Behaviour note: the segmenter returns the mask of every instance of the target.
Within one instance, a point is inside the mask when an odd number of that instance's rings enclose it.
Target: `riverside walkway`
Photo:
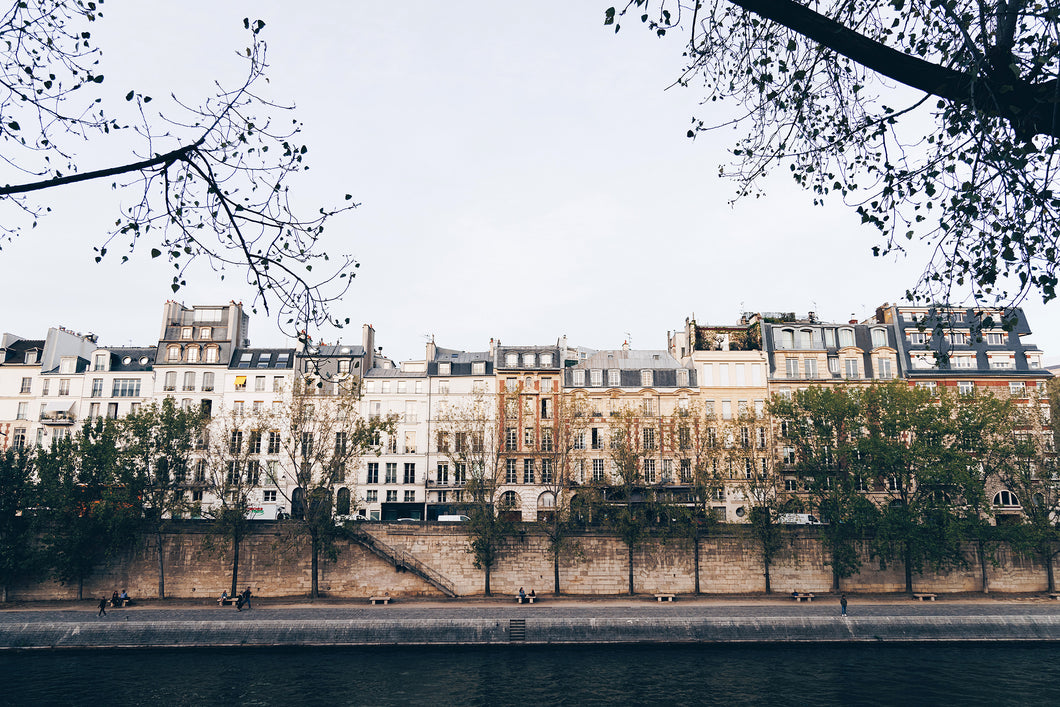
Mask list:
[[[369,606],[366,600],[253,598],[254,609],[239,611],[210,602],[144,600],[124,609],[109,609],[106,617],[96,617],[95,601],[29,602],[0,607],[0,649],[316,645],[376,645],[705,642],[710,643],[784,642],[1060,641],[1060,603],[1040,596],[952,595],[933,603],[914,602],[906,595],[849,595],[848,618],[839,617],[838,597],[824,595],[812,604],[795,603],[787,596],[763,597],[679,596],[675,603],[657,603],[651,595],[631,597],[554,597],[542,593],[535,605],[517,605],[512,597],[441,599],[398,598],[388,606]]]

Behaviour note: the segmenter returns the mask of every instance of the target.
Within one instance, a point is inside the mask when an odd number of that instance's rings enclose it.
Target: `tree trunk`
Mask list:
[[[911,594],[913,592],[912,569],[912,551],[908,540],[905,544],[904,555],[905,585],[906,592]]]
[[[165,599],[164,559],[164,543],[160,529],[156,529],[155,535],[156,537],[156,546],[158,562],[158,599]]]
[[[840,582],[841,580],[838,569],[833,562],[832,573],[832,589],[833,593],[840,593]]]
[[[493,596],[491,594],[490,583],[491,569],[489,565],[486,565],[484,569],[485,574],[484,577],[484,595],[487,597]]]
[[[239,558],[240,546],[240,539],[237,537],[233,537],[233,561],[232,568],[231,591],[231,596],[235,597],[237,593],[238,581]]]
[[[2,603],[8,603],[8,586],[5,582],[2,587]]]
[[[764,556],[764,569],[765,591],[766,594],[771,594],[772,591],[771,586],[770,564],[771,566],[770,560],[768,556]]]
[[[78,600],[83,600],[83,588],[84,584],[83,580],[83,576],[79,575],[78,580],[78,585],[77,596]]]
[[[560,593],[560,579],[559,556],[558,549],[553,554],[554,578],[554,595],[558,596]]]
[[[318,566],[319,546],[318,539],[315,533],[311,537],[311,588],[310,599],[315,600],[318,596]]]
[[[629,594],[634,596],[634,576],[633,571],[634,553],[633,544],[628,544],[628,574]]]
[[[694,591],[697,596],[701,593],[700,576],[700,552],[699,531],[697,527],[693,540],[694,544],[693,550],[694,568]]]
[[[1048,583],[1048,592],[1056,592],[1056,588],[1053,565],[1053,555],[1051,545],[1043,553],[1043,561],[1046,571]]]
[[[981,583],[982,593],[986,594],[989,593],[988,575],[987,571],[984,542],[980,537],[977,542],[977,555],[981,570]]]

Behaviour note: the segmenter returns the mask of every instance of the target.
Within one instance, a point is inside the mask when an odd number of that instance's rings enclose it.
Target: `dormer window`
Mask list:
[[[855,345],[854,332],[852,329],[847,328],[839,329],[839,345],[841,348],[846,347],[852,347]]]
[[[641,371],[641,385],[644,387],[648,387],[652,386],[653,380],[652,370],[647,369]]]
[[[190,346],[187,351],[187,363],[197,363],[199,360],[199,348],[196,346]]]
[[[340,375],[346,375],[350,373],[351,360],[340,360],[338,363],[338,371]]]
[[[38,361],[38,351],[34,350],[26,351],[24,360],[25,364],[36,364]]]
[[[439,363],[438,368],[438,375],[443,376],[451,376],[451,363],[447,362],[443,363]]]
[[[875,328],[871,330],[872,346],[875,348],[887,346],[887,339],[886,330],[881,328]]]
[[[505,357],[505,363],[506,367],[512,368],[518,366],[518,353],[508,353]]]
[[[689,373],[687,369],[677,369],[676,374],[676,382],[678,387],[687,387],[689,383]],[[687,399],[685,402],[687,403]]]
[[[210,346],[205,349],[205,363],[210,364],[214,364],[218,362],[219,356],[219,352],[218,347],[214,346]]]
[[[540,365],[544,367],[552,367],[552,354],[545,353],[540,355]]]
[[[66,357],[61,360],[60,367],[60,372],[64,374],[69,374],[74,372],[75,364],[75,359]]]
[[[179,346],[174,345],[167,348],[167,361],[172,362],[176,362],[180,361],[181,350]]]
[[[531,367],[535,366],[535,355],[532,353],[527,353],[523,355],[523,367]]]
[[[486,367],[486,362],[478,361],[480,362],[472,362],[472,375],[485,375]]]
[[[590,385],[595,387],[602,386],[602,369],[592,369],[590,372]]]
[[[93,358],[93,371],[106,371],[108,367],[107,365],[109,356],[107,353],[96,353]]]
[[[200,327],[200,334],[199,338],[203,340],[212,340],[212,327]]]
[[[608,369],[608,386],[613,387],[619,387],[621,383],[620,382],[620,369]]]
[[[181,331],[181,339],[191,339],[193,330],[192,327],[184,327]]]
[[[576,387],[583,387],[585,384],[585,370],[572,370],[572,385]]]

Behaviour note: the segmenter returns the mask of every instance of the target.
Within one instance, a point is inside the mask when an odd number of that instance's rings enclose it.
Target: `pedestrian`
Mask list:
[[[251,590],[249,586],[247,586],[242,594],[243,603],[248,609],[252,608],[251,603]]]
[[[841,596],[840,602],[841,608],[841,616],[847,616],[847,606],[848,602],[844,592]]]
[[[106,611],[105,611],[107,603],[107,599],[104,597],[99,601],[97,617],[102,616],[106,616]]]

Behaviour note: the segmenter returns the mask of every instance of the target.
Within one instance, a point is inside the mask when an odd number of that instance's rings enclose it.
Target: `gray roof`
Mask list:
[[[634,369],[638,370],[651,369],[670,369],[687,368],[665,350],[601,350],[586,359],[577,363],[573,368],[590,369]]]
[[[365,371],[364,378],[423,378],[427,377],[427,371],[413,372],[406,371],[399,368],[373,368]]]
[[[295,348],[240,348],[235,350],[229,365],[229,369],[252,370],[278,369],[285,370],[294,368]]]

